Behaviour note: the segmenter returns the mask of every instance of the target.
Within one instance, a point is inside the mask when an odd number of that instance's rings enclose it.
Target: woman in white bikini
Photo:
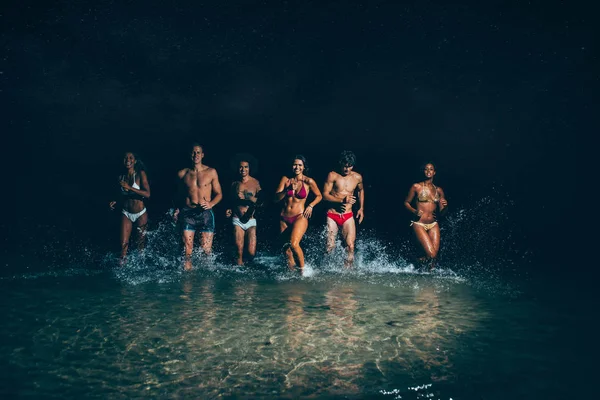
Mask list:
[[[125,260],[129,246],[129,242],[133,226],[135,225],[137,229],[137,246],[139,250],[143,249],[145,242],[145,236],[148,219],[144,200],[150,197],[150,189],[144,164],[133,152],[126,152],[124,156],[124,173],[119,176],[121,212],[121,233],[120,237],[121,243],[121,265]],[[118,201],[110,201],[109,206],[113,211]]]
[[[425,262],[429,262],[430,269],[434,268],[440,245],[440,231],[436,216],[443,214],[447,209],[447,202],[442,188],[438,187],[433,184],[433,179],[436,173],[435,167],[432,163],[428,163],[423,166],[424,178],[423,182],[413,183],[404,202],[405,208],[417,218],[410,222],[415,235],[425,253],[425,255],[418,260]],[[413,208],[413,200],[416,200]]]

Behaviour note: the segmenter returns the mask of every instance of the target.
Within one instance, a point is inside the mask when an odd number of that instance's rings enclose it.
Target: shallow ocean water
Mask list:
[[[445,399],[571,398],[579,384],[570,365],[577,365],[578,358],[571,348],[578,335],[570,328],[583,316],[567,302],[554,299],[548,286],[528,279],[519,281],[501,278],[476,267],[455,272],[443,266],[433,273],[420,273],[402,259],[391,261],[379,254],[369,259],[359,256],[354,270],[344,270],[338,256],[309,263],[305,276],[286,271],[279,257],[260,254],[253,266],[239,267],[196,256],[193,271],[183,273],[177,260],[150,252],[132,257],[124,268],[115,267],[106,260],[99,266],[73,264],[51,270],[2,276],[0,284],[5,300],[1,303],[0,354],[7,368],[1,379],[1,397],[64,398],[320,398]]]

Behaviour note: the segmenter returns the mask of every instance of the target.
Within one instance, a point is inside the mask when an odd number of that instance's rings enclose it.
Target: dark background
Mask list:
[[[153,198],[147,203],[153,223],[160,222],[170,205],[177,170],[186,166],[190,141],[204,143],[206,164],[217,168],[224,188],[230,183],[229,158],[238,151],[250,152],[260,160],[259,178],[265,190],[273,191],[281,175],[290,172],[289,159],[298,152],[306,156],[312,171],[307,174],[321,183],[343,149],[353,150],[358,156],[356,170],[364,174],[366,186],[366,215],[364,226],[391,240],[410,234],[402,203],[411,184],[421,178],[419,164],[431,160],[437,164],[436,183],[445,189],[451,210],[472,210],[483,197],[512,206],[495,217],[517,226],[516,247],[538,258],[540,269],[558,269],[578,248],[567,234],[571,189],[577,169],[578,136],[592,131],[594,95],[598,85],[596,44],[590,10],[581,3],[505,1],[470,2],[300,1],[245,2],[241,1],[46,1],[3,2],[1,75],[6,200],[3,224],[5,248],[16,251],[60,232],[110,247],[117,243],[116,216],[107,211],[124,151],[136,151],[148,166]],[[217,224],[223,224],[224,206],[216,206]],[[322,222],[323,209],[317,208],[313,227]]]

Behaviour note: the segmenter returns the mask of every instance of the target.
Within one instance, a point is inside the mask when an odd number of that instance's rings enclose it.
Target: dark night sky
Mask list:
[[[271,187],[287,169],[286,160],[295,153],[306,153],[317,179],[322,179],[341,149],[353,149],[360,158],[356,169],[364,173],[382,224],[390,205],[402,201],[420,163],[429,159],[438,163],[438,183],[444,187],[453,205],[468,207],[469,201],[491,194],[500,186],[516,203],[519,217],[539,224],[523,232],[529,238],[544,235],[551,242],[532,241],[539,249],[559,242],[551,230],[567,220],[560,217],[569,205],[561,196],[573,173],[578,135],[592,131],[593,96],[598,87],[596,44],[589,8],[574,2],[489,1],[451,4],[445,1],[388,2],[378,1],[283,1],[263,2],[221,1],[47,1],[3,3],[1,83],[4,107],[3,129],[15,142],[4,146],[17,193],[11,200],[13,210],[36,208],[41,196],[51,211],[40,211],[40,220],[105,205],[107,183],[113,183],[113,169],[121,164],[122,151],[132,149],[144,156],[152,175],[156,209],[165,209],[174,172],[185,163],[185,145],[193,138],[206,144],[206,163],[220,169],[226,184],[228,156],[246,148],[261,160],[263,186]]]

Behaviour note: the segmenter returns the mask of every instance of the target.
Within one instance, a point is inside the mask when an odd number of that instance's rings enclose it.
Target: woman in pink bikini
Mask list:
[[[150,197],[150,187],[144,165],[140,159],[132,152],[126,152],[124,156],[124,173],[119,176],[119,180],[121,199],[121,256],[120,262],[123,264],[129,247],[129,242],[133,226],[135,225],[138,231],[137,240],[137,246],[139,250],[143,249],[145,242],[145,235],[148,218],[144,201]],[[114,211],[117,201],[111,201],[109,204],[110,209]]]
[[[404,203],[406,209],[416,217],[411,223],[415,236],[426,254],[418,260],[425,262],[429,261],[430,270],[434,268],[440,245],[440,229],[437,220],[437,215],[445,213],[447,209],[447,202],[442,188],[438,187],[433,184],[433,179],[436,173],[435,167],[432,163],[428,163],[423,166],[424,179],[422,182],[414,183],[410,189]],[[414,207],[412,206],[413,200],[416,200]]]
[[[285,251],[287,257],[288,267],[294,271],[297,264],[302,274],[304,267],[304,254],[300,246],[300,242],[308,227],[308,220],[312,215],[313,209],[322,199],[322,195],[314,179],[305,176],[304,173],[307,170],[305,157],[301,155],[296,155],[293,160],[293,177],[283,176],[277,188],[275,197],[277,202],[284,200],[282,210],[280,216],[280,231],[282,234],[291,228],[290,239]],[[305,205],[310,191],[314,192],[314,199],[306,207]]]

